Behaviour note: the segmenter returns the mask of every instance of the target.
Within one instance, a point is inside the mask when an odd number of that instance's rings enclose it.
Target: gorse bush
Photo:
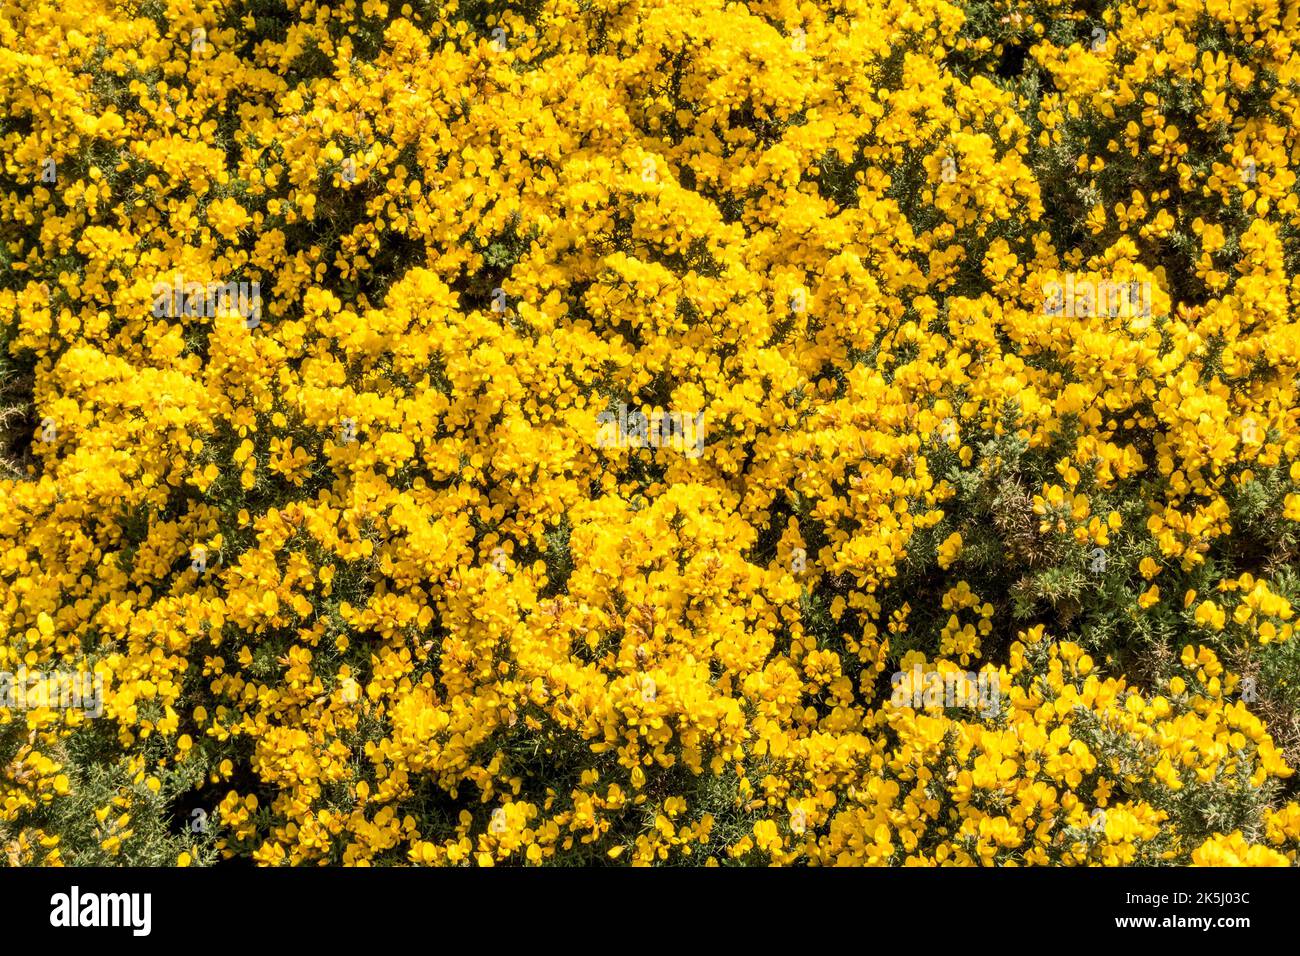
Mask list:
[[[916,0],[485,3],[9,3],[0,22],[0,671],[0,841],[11,864],[881,864],[1293,864],[1300,849],[1300,659],[1295,636],[1300,546],[1300,260],[1300,7],[1271,0],[1030,3]],[[57,698],[70,675],[97,685],[94,702]]]

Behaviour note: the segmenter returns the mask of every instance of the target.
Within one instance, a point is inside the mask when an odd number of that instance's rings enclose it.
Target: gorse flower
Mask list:
[[[1263,865],[1296,863],[1300,834],[1295,788],[1300,519],[1299,55],[1296,5],[1104,1],[1091,15],[1062,2],[863,0],[790,6],[712,0],[530,4],[131,4],[13,0],[0,25],[0,671],[87,675],[101,691],[100,710],[0,706],[0,842],[14,864],[370,864]]]

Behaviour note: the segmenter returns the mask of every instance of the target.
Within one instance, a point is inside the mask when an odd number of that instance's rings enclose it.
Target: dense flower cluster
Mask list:
[[[94,675],[103,709],[0,705],[0,841],[10,863],[508,864],[1294,864],[1300,851],[1299,757],[1300,355],[1300,7],[1277,0],[967,0],[559,0],[555,3],[5,0],[0,21],[0,426],[0,670]],[[998,692],[973,706],[925,695],[945,684]]]

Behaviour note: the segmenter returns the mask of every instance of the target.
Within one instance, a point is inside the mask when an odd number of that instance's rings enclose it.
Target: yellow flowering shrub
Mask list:
[[[1104,0],[1083,10],[1057,0],[560,0],[556,3],[4,0],[0,29],[0,842],[11,864],[330,864],[1293,865],[1300,850],[1300,656],[1295,606],[1300,599],[1300,190],[1300,10],[1274,0]]]

